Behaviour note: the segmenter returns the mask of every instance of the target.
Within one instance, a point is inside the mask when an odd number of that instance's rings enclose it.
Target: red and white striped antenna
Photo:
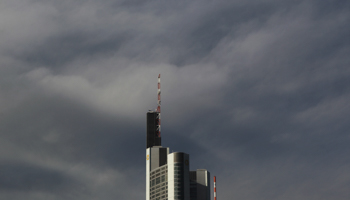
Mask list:
[[[161,110],[161,94],[160,79],[160,75],[159,73],[158,80],[158,93],[157,91],[158,96],[158,100],[157,105],[158,105],[157,109],[157,113],[158,111],[160,114]]]
[[[156,110],[158,113],[158,125],[157,129],[158,137],[162,136],[161,135],[161,90],[160,79],[160,75],[159,73],[158,80],[158,90],[157,94],[158,94],[157,110]]]
[[[214,176],[214,200],[217,200],[216,187],[216,176]]]

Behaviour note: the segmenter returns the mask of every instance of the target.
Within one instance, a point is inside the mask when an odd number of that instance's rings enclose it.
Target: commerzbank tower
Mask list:
[[[169,147],[161,147],[161,107],[160,73],[158,79],[158,105],[156,110],[147,112],[147,126],[146,149],[146,200],[210,200],[210,173],[205,169],[198,169],[194,171],[190,171],[190,163],[189,154],[182,152],[175,152],[169,153]]]

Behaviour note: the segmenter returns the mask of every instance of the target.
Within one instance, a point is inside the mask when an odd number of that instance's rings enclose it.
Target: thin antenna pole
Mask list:
[[[160,75],[159,73],[158,80],[158,93],[157,91],[158,97],[157,107],[158,117],[158,137],[160,137],[161,133],[161,90],[160,79]]]
[[[158,111],[160,114],[161,110],[161,92],[160,79],[160,75],[159,73],[158,80],[158,93],[157,91],[158,96],[158,100],[157,105],[158,105],[157,109],[157,113]]]
[[[214,176],[214,200],[217,200],[216,187],[216,176]]]

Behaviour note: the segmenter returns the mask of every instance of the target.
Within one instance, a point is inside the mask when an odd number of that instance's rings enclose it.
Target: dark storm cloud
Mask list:
[[[125,143],[130,143],[135,142],[133,135],[127,134],[126,129],[133,124],[119,117],[114,119],[110,116],[99,114],[84,105],[80,105],[75,102],[55,96],[48,97],[37,94],[36,98],[30,99],[25,101],[15,109],[11,109],[11,113],[3,113],[1,125],[3,125],[0,132],[7,133],[3,138],[15,142],[23,147],[30,148],[35,152],[39,154],[44,149],[51,154],[52,153],[64,160],[86,162],[93,159],[97,163],[106,163],[117,165],[117,160],[124,160],[124,162],[118,164],[121,168],[121,165],[130,165],[131,160],[127,159],[127,155],[118,150]],[[142,126],[140,125],[138,132],[143,132]],[[142,140],[145,137],[138,137],[136,141]],[[145,146],[134,148],[139,151]],[[21,121],[21,126],[18,125],[18,121]],[[61,126],[56,126],[57,122]],[[39,100],[40,105],[36,104]],[[35,113],[35,117],[31,116]]]
[[[163,144],[175,151],[183,151],[190,154],[192,168],[208,168],[220,181],[220,197],[230,199],[349,199],[349,172],[349,117],[350,85],[348,78],[350,74],[349,1],[232,1],[116,1],[112,0],[94,1],[19,1],[3,1],[0,11],[0,135],[1,197],[8,199],[144,199],[144,182],[145,112],[155,107],[157,74],[162,73],[162,124]]]
[[[31,165],[20,163],[2,162],[0,166],[1,171],[0,174],[0,190],[4,191],[5,190],[30,191],[42,191],[50,191],[63,190],[66,186],[66,189],[72,185],[75,181],[63,173],[58,171],[43,168],[39,166]]]

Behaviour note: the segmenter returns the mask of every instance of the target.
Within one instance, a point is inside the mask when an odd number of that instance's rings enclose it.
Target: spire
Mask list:
[[[158,100],[157,105],[158,105],[157,109],[157,113],[158,111],[160,114],[161,110],[161,94],[160,79],[160,75],[159,73],[158,80],[158,93],[157,91],[158,96]]]
[[[160,79],[160,75],[159,73],[158,80],[158,93],[157,91],[158,97],[157,105],[158,118],[157,133],[158,137],[162,136],[161,135],[161,90]]]
[[[216,176],[214,176],[214,200],[217,200],[216,187]]]

